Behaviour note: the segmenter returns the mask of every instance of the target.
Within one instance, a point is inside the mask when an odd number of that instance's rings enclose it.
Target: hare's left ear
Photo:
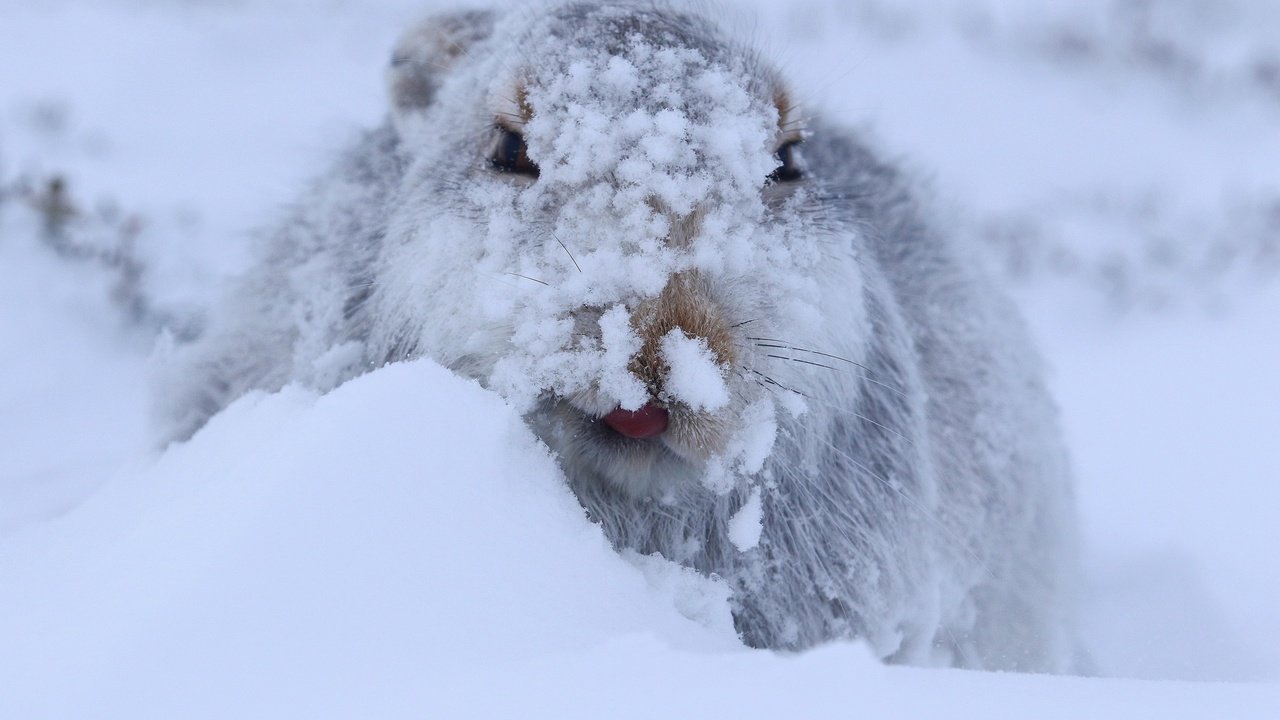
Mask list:
[[[465,56],[472,46],[490,36],[494,22],[494,14],[490,11],[461,11],[431,16],[408,31],[398,43],[392,55],[388,78],[392,117],[396,127],[402,130],[407,119],[429,107],[433,103],[437,91],[459,58]]]

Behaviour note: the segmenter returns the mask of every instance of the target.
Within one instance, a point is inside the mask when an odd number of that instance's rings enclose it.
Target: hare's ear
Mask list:
[[[388,81],[393,121],[401,129],[407,119],[429,107],[434,101],[437,91],[456,62],[467,54],[475,44],[487,38],[492,32],[495,17],[491,11],[462,11],[431,16],[406,32],[394,49],[388,74]]]

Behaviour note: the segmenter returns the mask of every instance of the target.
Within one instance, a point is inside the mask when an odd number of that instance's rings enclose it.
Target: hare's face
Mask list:
[[[698,477],[727,488],[735,477],[758,470],[772,443],[779,397],[793,402],[804,392],[759,365],[787,338],[824,333],[819,275],[832,256],[804,209],[810,193],[798,146],[804,136],[786,89],[754,55],[723,39],[699,19],[657,9],[569,4],[545,16],[497,22],[489,15],[451,16],[413,34],[391,73],[398,128],[414,160],[388,240],[383,315],[406,320],[383,328],[390,354],[426,353],[487,383],[526,410],[543,436],[565,461],[634,493],[659,494],[668,484]]]

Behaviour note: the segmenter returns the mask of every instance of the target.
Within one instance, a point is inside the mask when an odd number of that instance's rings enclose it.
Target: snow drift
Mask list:
[[[733,637],[724,587],[657,558],[619,557],[585,518],[550,459],[512,410],[495,396],[427,361],[387,367],[320,397],[297,388],[243,398],[185,445],[173,447],[148,466],[124,472],[71,515],[18,532],[0,546],[0,580],[13,591],[0,595],[0,673],[7,679],[0,710],[7,717],[376,717],[469,716],[647,717],[711,712],[745,718],[852,711],[868,716],[921,716],[942,710],[955,717],[1082,717],[1134,706],[1157,717],[1267,717],[1280,699],[1273,686],[1162,685],[883,668],[861,645],[836,645],[798,657],[746,650]]]

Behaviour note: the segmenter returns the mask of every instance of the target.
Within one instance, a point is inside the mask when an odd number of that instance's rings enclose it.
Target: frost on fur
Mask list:
[[[814,119],[801,128],[784,82],[764,61],[701,17],[656,4],[571,3],[536,11],[442,15],[405,35],[390,68],[393,119],[346,154],[265,242],[261,261],[196,344],[174,350],[167,397],[170,437],[183,437],[240,394],[295,382],[327,387],[387,363],[427,356],[503,395],[555,454],[579,500],[616,546],[669,559],[727,583],[740,636],[753,646],[798,649],[836,638],[865,637],[882,657],[899,661],[1024,669],[1062,669],[1069,645],[1070,501],[1053,415],[1019,325],[966,259],[927,225],[898,175],[850,134]]]

